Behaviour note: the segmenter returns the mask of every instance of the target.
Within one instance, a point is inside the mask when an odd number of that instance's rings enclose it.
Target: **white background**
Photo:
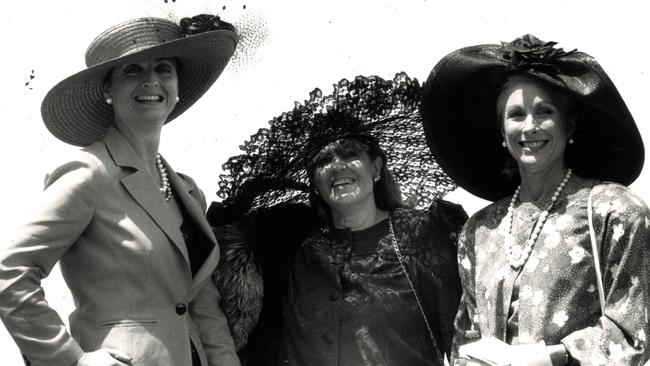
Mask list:
[[[643,2],[568,0],[525,1],[343,0],[253,0],[247,1],[165,0],[61,0],[57,1],[5,0],[0,6],[0,44],[3,50],[0,59],[0,154],[2,206],[0,212],[0,246],[10,239],[16,224],[29,216],[29,207],[37,203],[45,172],[72,149],[50,136],[40,120],[40,103],[45,94],[56,82],[84,68],[83,53],[96,34],[115,24],[134,17],[149,16],[178,18],[205,12],[215,13],[236,24],[257,24],[257,31],[248,33],[251,40],[208,93],[187,112],[164,129],[161,150],[176,170],[193,176],[210,200],[214,200],[221,164],[230,156],[238,153],[238,145],[280,113],[292,109],[294,101],[307,100],[309,91],[317,87],[330,94],[332,84],[343,78],[374,74],[391,79],[397,71],[403,71],[423,82],[435,63],[446,54],[462,46],[511,40],[526,33],[532,33],[544,40],[555,40],[566,50],[577,48],[596,57],[620,91],[646,140],[650,134],[646,85],[650,85],[650,77],[647,71],[650,28]],[[71,300],[57,270],[44,283],[47,298],[65,319],[72,308]],[[0,325],[0,365],[22,365],[16,345]],[[454,192],[447,198],[463,204],[470,214],[487,203],[460,192]],[[631,187],[650,203],[650,174],[647,169]]]

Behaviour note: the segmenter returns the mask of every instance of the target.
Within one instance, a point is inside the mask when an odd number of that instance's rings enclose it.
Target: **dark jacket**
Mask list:
[[[318,230],[308,210],[301,212],[295,209],[281,220],[277,212],[265,217],[275,222],[265,228],[275,235],[272,241],[268,233],[260,237],[260,218],[248,220],[247,227],[240,225],[218,230],[223,253],[218,282],[224,298],[222,305],[231,325],[236,342],[247,338],[237,330],[245,323],[252,328],[245,349],[249,365],[274,365],[288,357],[290,365],[368,365],[372,364],[401,365],[437,365],[432,341],[410,286],[397,259],[386,222],[370,229],[377,238],[377,246],[366,253],[353,253],[346,231],[333,230],[327,234]],[[400,208],[391,213],[391,220],[404,262],[418,294],[440,350],[448,354],[451,344],[453,318],[457,309],[461,291],[456,262],[456,235],[467,217],[462,207],[438,200],[428,212]],[[258,240],[252,240],[253,248],[263,242],[277,246],[251,249],[238,239],[245,235],[237,230],[253,231]],[[253,325],[254,312],[250,305],[262,302],[259,322]],[[260,294],[251,296],[262,277],[264,281],[263,302]],[[262,265],[243,264],[251,259]],[[290,221],[298,224],[288,228]]]

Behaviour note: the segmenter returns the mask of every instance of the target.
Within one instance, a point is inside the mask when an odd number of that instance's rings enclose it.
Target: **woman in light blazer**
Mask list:
[[[203,194],[189,177],[175,173],[158,152],[162,126],[184,112],[215,82],[233,53],[237,40],[233,26],[213,16],[202,15],[183,19],[180,25],[165,19],[143,18],[129,21],[110,28],[95,39],[86,52],[87,68],[57,84],[46,96],[42,105],[42,115],[47,128],[62,141],[85,148],[47,175],[44,194],[38,198],[42,208],[30,222],[22,226],[10,243],[2,243],[0,250],[0,316],[23,354],[28,365],[108,365],[207,366],[239,365],[225,317],[218,306],[220,296],[210,277],[219,261],[218,245],[204,214],[206,207]],[[40,283],[59,259],[64,278],[71,291],[75,305],[68,332],[58,314],[46,303]]]

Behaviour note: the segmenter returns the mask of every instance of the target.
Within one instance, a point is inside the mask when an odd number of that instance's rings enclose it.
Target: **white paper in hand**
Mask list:
[[[552,366],[550,358],[546,350],[543,342],[531,345],[510,345],[493,337],[487,337],[476,342],[464,345],[459,348],[459,356],[478,365],[493,366],[517,366],[521,365],[532,366]]]
[[[488,337],[475,342],[460,346],[459,351],[459,355],[460,357],[482,365],[499,366],[507,366],[511,365],[510,361],[509,350],[510,346],[506,343],[493,337]]]

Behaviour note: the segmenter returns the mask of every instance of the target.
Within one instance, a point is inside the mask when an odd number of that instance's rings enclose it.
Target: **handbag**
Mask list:
[[[415,298],[421,314],[423,318],[430,337],[431,339],[434,351],[438,360],[442,362],[443,360],[446,361],[438,346],[433,333],[429,322],[423,309],[422,304],[411,279],[409,275],[403,262],[403,257],[399,248],[394,232],[392,222],[392,220],[389,216],[389,235],[391,239],[392,245],[396,254],[402,270],[410,286],[412,292]]]
[[[592,197],[594,188],[592,188],[589,194],[588,199],[588,222],[590,238],[592,248],[592,252],[594,260],[594,264],[596,273],[597,288],[598,288],[601,313],[603,316],[605,313],[605,302],[604,289],[600,261],[598,242],[597,242],[594,228],[593,223],[593,210]]]

